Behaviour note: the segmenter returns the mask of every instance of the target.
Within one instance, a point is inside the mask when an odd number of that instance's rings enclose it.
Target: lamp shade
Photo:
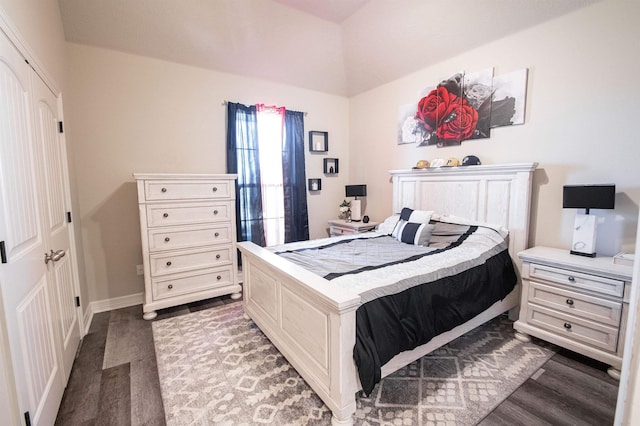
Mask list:
[[[565,185],[563,188],[563,208],[608,209],[613,209],[615,204],[615,185],[611,184],[605,184],[603,185]]]
[[[346,185],[345,188],[346,197],[351,197],[366,196],[366,185]]]

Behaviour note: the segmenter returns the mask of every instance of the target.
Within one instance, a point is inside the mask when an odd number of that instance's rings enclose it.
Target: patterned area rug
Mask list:
[[[153,322],[153,333],[166,420],[168,425],[249,425],[262,424],[293,425],[330,425],[331,412],[251,320],[244,319],[242,304],[236,303]],[[370,397],[358,396],[355,423],[361,425],[475,425],[505,399],[555,353],[553,347],[521,342],[515,339],[511,321],[504,317],[499,317],[387,377],[377,385]]]

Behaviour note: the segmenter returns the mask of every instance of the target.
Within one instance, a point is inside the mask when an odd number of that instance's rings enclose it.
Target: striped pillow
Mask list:
[[[427,223],[406,222],[401,225],[396,238],[401,242],[409,244],[425,246],[429,244],[432,232],[435,226]]]
[[[400,240],[399,236],[401,230],[407,222],[410,222],[420,224],[428,224],[434,211],[415,210],[404,207],[401,212],[399,220],[395,226],[393,231],[391,235],[399,240]]]

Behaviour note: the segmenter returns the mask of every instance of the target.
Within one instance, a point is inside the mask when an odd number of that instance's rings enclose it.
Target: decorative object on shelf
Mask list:
[[[458,159],[454,157],[451,157],[446,160],[446,166],[451,167],[460,165],[460,163]]]
[[[611,184],[603,185],[565,185],[563,188],[563,208],[572,208],[585,209],[585,214],[577,213],[575,217],[573,239],[570,253],[573,254],[591,257],[595,257],[596,232],[597,226],[596,215],[589,215],[590,208],[601,209],[613,209],[615,204],[615,185]]]
[[[320,131],[309,131],[309,152],[328,152],[328,132]]]
[[[480,160],[477,156],[473,155],[469,155],[464,157],[461,164],[462,166],[477,165],[481,165],[481,161]]]
[[[361,201],[356,197],[361,196],[362,197],[367,195],[366,192],[366,185],[346,185],[345,188],[345,193],[346,197],[355,197],[355,198],[351,203],[351,220],[356,221],[361,221]]]
[[[339,162],[337,158],[325,158],[324,161],[324,173],[328,175],[334,174],[338,174],[339,172]]]
[[[339,212],[340,210],[339,218],[342,219],[350,221],[350,211],[351,203],[345,199],[339,206]]]
[[[419,146],[436,145],[440,147],[460,145],[462,141],[490,137],[491,128],[524,123],[524,114],[527,80],[527,68],[494,77],[492,67],[475,73],[458,72],[434,86],[430,86],[421,91],[418,102],[402,105],[398,109],[398,144],[415,143]]]
[[[364,215],[362,220],[364,224],[365,223],[369,223],[370,219],[368,215]]]
[[[321,179],[319,178],[311,178],[309,179],[308,180],[308,190],[311,191],[319,191],[322,189],[321,186]]]
[[[414,169],[418,169],[429,168],[430,166],[430,162],[427,160],[419,160],[414,168]]]

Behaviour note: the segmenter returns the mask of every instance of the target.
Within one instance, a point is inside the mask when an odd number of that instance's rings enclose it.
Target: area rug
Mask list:
[[[251,320],[244,319],[242,303],[235,303],[153,322],[153,331],[160,383],[167,425],[246,425],[265,424],[288,425],[329,425],[332,413]],[[540,368],[555,352],[554,346],[537,343],[524,343],[515,339],[511,321],[504,317],[498,317],[382,380],[368,397],[358,396],[355,423],[361,425],[475,425],[481,420]]]

